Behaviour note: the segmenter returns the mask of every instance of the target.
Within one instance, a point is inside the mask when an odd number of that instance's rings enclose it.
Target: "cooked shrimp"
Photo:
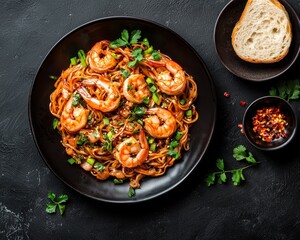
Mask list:
[[[131,137],[122,142],[118,145],[117,144],[115,155],[116,159],[124,166],[129,168],[133,168],[145,162],[148,156],[149,152],[149,148],[147,140],[144,132],[141,128],[139,135],[139,140],[138,140],[133,137]]]
[[[144,75],[140,74],[133,74],[127,78],[124,82],[123,89],[123,93],[126,99],[134,103],[141,103],[143,102],[143,98],[145,98],[149,97],[150,93],[150,92],[148,89],[146,81],[144,79]]]
[[[170,111],[167,110],[162,108],[151,108],[146,111],[146,114],[152,115],[144,119],[144,127],[151,136],[155,138],[166,138],[172,135],[176,130],[176,120],[175,118]]]
[[[77,89],[78,92],[87,103],[89,106],[97,110],[99,110],[103,112],[110,112],[116,109],[119,105],[120,100],[121,98],[120,94],[118,90],[111,82],[107,81],[106,82],[104,77],[103,79],[87,79],[82,81],[82,85],[84,85]],[[99,88],[102,88],[106,93],[104,99],[99,99],[95,97],[92,97],[85,87],[82,87],[85,86],[95,86]]]
[[[116,59],[112,56],[110,51],[108,49],[104,49],[109,45],[109,41],[101,41],[96,43],[88,53],[87,56],[87,60],[91,69],[96,72],[100,72],[101,73],[113,68],[117,63]]]
[[[161,91],[169,95],[177,95],[181,93],[185,90],[187,80],[186,79],[185,74],[181,66],[175,62],[171,60],[167,59],[164,59],[165,63],[166,70],[163,71],[158,74],[157,79],[157,84]]]
[[[81,129],[87,124],[89,111],[79,104],[76,106],[73,105],[74,95],[72,95],[68,101],[61,115],[60,120],[62,125],[67,131],[71,133],[75,133],[79,131]]]

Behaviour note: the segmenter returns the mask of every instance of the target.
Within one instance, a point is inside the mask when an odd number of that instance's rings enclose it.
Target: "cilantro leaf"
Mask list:
[[[63,214],[65,210],[65,205],[59,204],[58,205],[59,210],[60,214],[60,215],[64,215]]]
[[[128,43],[128,42],[123,40],[119,38],[120,39],[117,39],[113,41],[109,44],[109,47],[113,49],[120,47],[123,47],[127,45]]]
[[[64,194],[60,195],[57,199],[57,202],[60,203],[64,203],[68,200],[68,196]]]
[[[209,187],[215,183],[215,174],[213,173],[211,174],[210,174],[206,177],[205,181],[207,186]]]
[[[295,100],[293,99],[298,99],[300,95],[300,87],[299,80],[296,79],[296,80],[291,81],[287,84],[289,89],[290,89],[288,96],[288,100],[292,99]]]
[[[130,39],[131,37],[130,44],[136,44],[141,37],[141,31],[139,30],[134,30],[131,32]]]
[[[250,152],[249,151],[249,156],[248,156],[245,158],[247,162],[252,163],[256,163],[256,162],[255,158],[254,158],[252,153]]]
[[[53,193],[49,192],[48,194],[48,198],[50,199],[52,203],[47,203],[46,212],[50,214],[55,213],[56,213],[57,206],[59,209],[60,215],[64,215],[63,214],[65,210],[65,205],[61,203],[66,203],[68,199],[68,196],[64,194],[61,195],[57,197],[57,199],[56,200],[56,195]]]
[[[56,197],[57,196],[53,193],[49,192],[48,194],[48,198],[52,201],[54,201]]]
[[[151,58],[155,61],[159,61],[161,59],[161,55],[160,55],[159,51],[155,50],[154,49],[151,55]]]
[[[224,160],[222,159],[217,159],[216,164],[217,168],[222,171],[224,171]]]
[[[129,41],[129,35],[128,30],[124,29],[121,33],[121,39],[124,41],[128,43]]]
[[[125,69],[121,69],[122,76],[125,78],[127,78],[130,74],[130,72],[129,71]]]
[[[246,160],[249,164],[246,166],[238,168],[228,170],[224,168],[224,160],[222,159],[217,159],[216,164],[216,166],[220,171],[213,172],[209,174],[208,175],[205,180],[206,184],[208,187],[214,184],[217,177],[217,183],[221,184],[225,183],[227,180],[227,173],[231,173],[232,175],[232,181],[234,185],[235,186],[236,186],[240,185],[241,181],[245,180],[243,173],[244,170],[253,166],[259,163],[255,159],[252,153],[248,152],[247,152],[246,148],[242,145],[239,145],[233,149],[233,157],[238,161],[242,160]]]
[[[233,150],[233,157],[238,161],[246,158],[247,157],[246,148],[242,145],[240,145],[236,147]]]
[[[110,42],[109,47],[113,49],[120,47],[124,47],[128,45],[135,44],[136,44],[141,37],[141,31],[139,30],[133,30],[130,35],[130,37],[129,38],[129,34],[128,30],[124,29],[121,33],[121,37],[117,39]]]
[[[272,96],[277,96],[278,95],[277,90],[275,87],[271,87],[271,89],[269,91],[269,95]]]
[[[298,99],[300,96],[300,84],[298,79],[296,79],[294,80],[286,81],[282,82],[275,87],[271,87],[270,91],[269,89],[269,94],[272,96],[278,96],[287,100],[287,101],[292,100]]]
[[[218,183],[221,184],[226,182],[227,178],[226,173],[224,172],[220,174],[218,179]]]
[[[53,203],[47,203],[46,212],[50,214],[51,214],[56,212],[57,204]]]

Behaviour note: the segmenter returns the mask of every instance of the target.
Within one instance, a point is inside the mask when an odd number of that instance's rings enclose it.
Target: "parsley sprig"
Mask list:
[[[120,47],[124,47],[129,45],[136,44],[141,37],[141,31],[139,30],[133,30],[129,36],[129,34],[128,30],[124,29],[121,33],[121,37],[115,40],[110,43],[109,47],[114,49]]]
[[[299,80],[297,79],[293,80],[287,81],[282,82],[275,87],[271,87],[270,91],[269,89],[269,94],[272,96],[278,96],[287,100],[288,101],[298,99],[300,95],[300,87]]]
[[[115,49],[119,47],[129,47],[133,48],[133,44],[136,44],[140,42],[140,43],[147,48],[144,51],[141,47],[135,48],[132,52],[132,54],[133,60],[128,63],[128,67],[132,68],[135,67],[140,64],[140,62],[144,59],[144,55],[151,54],[150,60],[151,59],[155,61],[159,61],[161,58],[160,52],[156,50],[153,49],[153,46],[150,46],[150,44],[147,38],[145,38],[141,41],[139,41],[141,38],[141,31],[139,30],[134,30],[129,34],[128,30],[124,29],[121,33],[121,37],[111,42],[109,45],[110,48]],[[127,74],[127,72],[123,71],[122,72],[123,76]]]
[[[47,205],[46,212],[50,214],[56,213],[57,207],[58,207],[60,215],[64,215],[63,214],[65,210],[65,204],[63,203],[66,203],[68,199],[68,196],[64,194],[61,195],[56,198],[56,195],[53,193],[49,192],[48,195],[48,197],[51,201],[51,203],[47,203]]]
[[[233,157],[238,161],[244,160],[248,163],[250,163],[248,165],[240,168],[238,168],[227,170],[225,168],[224,160],[219,158],[216,162],[216,167],[220,170],[209,174],[208,175],[205,180],[207,186],[209,187],[214,184],[215,184],[217,178],[217,180],[218,184],[222,184],[226,182],[228,178],[227,177],[227,173],[231,173],[232,177],[231,179],[234,185],[234,186],[238,186],[243,181],[245,181],[245,177],[243,173],[244,170],[253,166],[259,163],[255,159],[252,153],[246,150],[246,149],[243,145],[239,145],[233,149]]]

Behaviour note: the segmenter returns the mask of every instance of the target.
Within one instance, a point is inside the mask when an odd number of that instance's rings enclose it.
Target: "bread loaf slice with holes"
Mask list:
[[[288,53],[292,38],[292,32],[290,20],[287,12],[282,4],[277,0],[248,0],[240,18],[233,29],[232,36],[232,45],[234,50],[239,57],[247,62],[258,63],[272,63],[277,62],[284,58]]]

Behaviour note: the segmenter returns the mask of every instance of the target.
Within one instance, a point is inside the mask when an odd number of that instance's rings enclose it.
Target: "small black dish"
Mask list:
[[[266,96],[258,99],[251,103],[246,110],[243,119],[243,126],[246,137],[250,143],[259,149],[264,150],[274,150],[279,149],[287,145],[291,141],[295,134],[297,126],[297,120],[296,115],[291,105],[285,100],[279,97],[271,96]],[[264,141],[258,137],[258,134],[253,131],[253,118],[256,114],[257,110],[265,108],[269,108],[272,107],[279,108],[280,112],[285,116],[285,121],[289,124],[285,127],[285,131],[286,136],[277,138],[269,142]]]
[[[216,51],[223,65],[231,72],[235,75],[246,80],[255,81],[265,81],[277,77],[288,70],[296,60],[300,51],[300,21],[294,9],[284,0],[279,0],[281,4],[285,7],[289,15],[292,26],[292,32],[293,36],[289,52],[282,60],[276,63],[268,64],[259,64],[246,62],[237,56],[231,44],[231,36],[233,28],[239,19],[245,7],[247,0],[232,0],[225,6],[219,15],[216,22],[214,32],[214,40]]]

